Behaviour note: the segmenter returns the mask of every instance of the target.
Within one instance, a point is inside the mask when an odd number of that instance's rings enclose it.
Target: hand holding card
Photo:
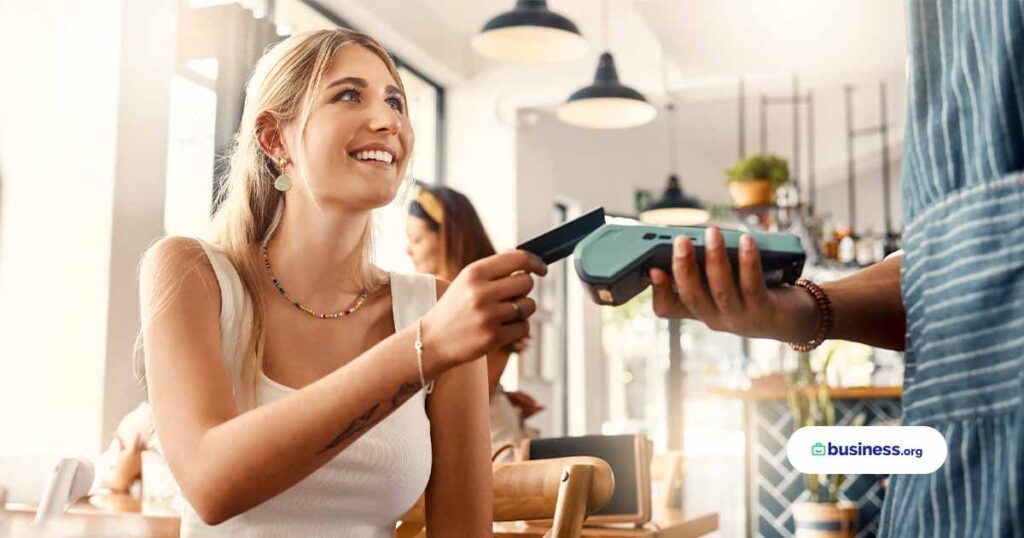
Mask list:
[[[529,251],[538,256],[548,265],[564,258],[571,254],[578,243],[605,224],[605,214],[602,206],[584,215],[519,245],[516,249]]]

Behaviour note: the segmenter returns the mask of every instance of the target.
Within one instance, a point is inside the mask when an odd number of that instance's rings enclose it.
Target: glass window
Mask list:
[[[321,12],[300,0],[277,0],[274,5],[274,19],[279,35],[289,35],[309,31],[338,28],[339,24]]]
[[[439,122],[438,109],[440,93],[437,87],[405,66],[400,66],[399,72],[407,94],[409,117],[416,135],[415,149],[412,165],[412,173],[416,179],[429,184],[438,183],[437,173],[439,152],[438,129]]]
[[[742,339],[730,334],[712,331],[699,322],[685,321],[681,324],[680,340],[685,376],[683,391],[683,448],[687,464],[685,503],[696,512],[719,511],[723,516],[723,529],[742,527],[744,488],[734,486],[743,483],[744,434],[742,402],[709,394],[708,386],[734,382],[739,375],[746,379],[746,363]],[[621,307],[602,309],[602,339],[606,362],[607,402],[602,434],[644,433],[654,444],[657,453],[668,449],[668,417],[669,341],[668,321],[655,317],[652,308],[652,291],[648,289]]]
[[[535,323],[534,344],[528,347],[528,359],[520,363],[520,375],[527,378],[550,381],[563,381],[563,370],[567,363],[566,334],[566,303],[565,296],[570,257],[551,264],[548,268],[548,276],[536,281],[538,310],[533,319]],[[568,208],[562,204],[555,204],[551,215],[552,227],[568,221]]]
[[[214,89],[217,76],[217,60],[211,58],[188,62],[174,74],[171,84],[169,112],[164,228],[168,235],[204,236],[210,221],[214,175],[215,148],[214,139],[216,111],[216,93]]]

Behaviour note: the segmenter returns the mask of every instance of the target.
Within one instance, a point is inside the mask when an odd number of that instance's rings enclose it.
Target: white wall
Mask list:
[[[6,0],[0,9],[0,48],[6,77],[0,86],[3,115],[0,166],[3,177],[2,234],[0,244],[0,451],[95,450],[100,445],[114,180],[122,7],[119,1],[78,2],[71,0]]]
[[[177,0],[108,0],[100,2],[6,0],[0,9],[5,70],[19,75],[3,84],[0,160],[3,182],[0,247],[0,433],[0,452],[51,452],[60,450],[95,453],[107,442],[119,419],[144,397],[132,372],[132,348],[139,328],[137,266],[143,249],[162,232],[169,79],[172,68]]]
[[[556,196],[572,200],[585,209],[603,205],[609,213],[634,214],[634,190],[649,189],[657,196],[664,190],[669,171],[668,116],[663,110],[653,123],[633,129],[610,131],[579,129],[562,123],[545,111],[537,112],[535,124],[522,126],[517,140],[518,162],[517,178],[521,186],[518,206],[524,211]],[[739,135],[737,90],[725,88],[711,94],[693,91],[673,91],[677,105],[677,169],[686,192],[710,204],[729,204],[729,197],[723,171],[738,159]],[[818,213],[832,213],[840,222],[848,222],[846,198],[847,161],[845,103],[842,87],[834,85],[815,89],[815,154]],[[878,137],[863,137],[856,141],[858,229],[882,230],[880,149]],[[900,228],[899,167],[904,114],[904,89],[900,72],[881,77],[889,87],[891,186],[894,222]],[[767,150],[790,160],[792,153],[792,107],[770,106],[767,115]],[[747,85],[746,130],[746,153],[759,152],[758,104],[762,92],[772,97],[786,97],[786,88],[776,83],[767,86]],[[849,79],[855,86],[855,129],[878,124],[877,79]],[[806,191],[808,168],[806,113],[802,108],[800,181]]]
[[[102,435],[107,436],[115,430],[121,418],[145,398],[145,391],[133,367],[135,342],[140,330],[138,266],[142,254],[149,245],[164,233],[164,212],[165,208],[171,79],[174,73],[178,7],[177,0],[125,1],[122,49],[122,64],[119,90],[117,151],[112,234],[110,238],[110,261],[108,321],[103,410]],[[206,207],[204,198],[198,206]]]

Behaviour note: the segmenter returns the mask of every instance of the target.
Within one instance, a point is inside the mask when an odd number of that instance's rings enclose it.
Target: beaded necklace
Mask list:
[[[321,319],[338,319],[350,315],[360,308],[364,303],[368,296],[368,292],[364,290],[347,309],[338,312],[330,313],[320,313],[298,301],[289,295],[274,274],[270,263],[268,251],[269,235],[262,245],[262,252],[264,260],[264,264],[267,272],[279,293],[300,310],[313,317]]]

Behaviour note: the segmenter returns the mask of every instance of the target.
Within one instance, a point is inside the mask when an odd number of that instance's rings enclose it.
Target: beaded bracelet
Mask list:
[[[417,321],[416,330],[416,340],[414,345],[416,352],[419,375],[421,383],[421,387],[425,388],[426,395],[432,393],[434,386],[434,379],[428,384],[425,378],[423,366],[423,344],[421,338],[421,322]]]
[[[816,348],[822,344],[832,330],[833,324],[833,313],[831,303],[827,295],[822,288],[815,283],[809,280],[801,278],[794,285],[804,288],[814,299],[816,303],[820,318],[820,322],[818,327],[811,340],[803,343],[789,343],[788,345],[798,352],[808,352]]]

